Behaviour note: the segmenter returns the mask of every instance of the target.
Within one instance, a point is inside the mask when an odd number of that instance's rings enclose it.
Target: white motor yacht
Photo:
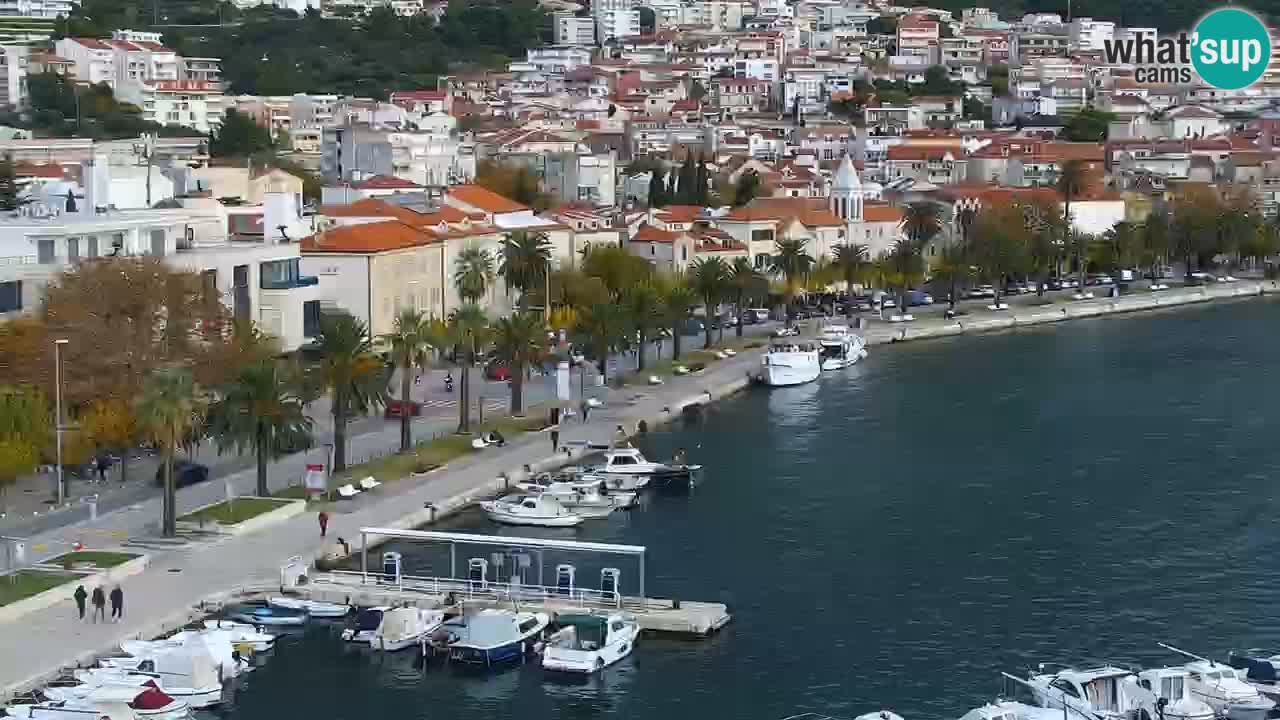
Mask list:
[[[369,643],[380,625],[384,615],[390,608],[386,606],[380,606],[363,609],[359,611],[349,626],[342,631],[342,639],[349,642],[364,643]]]
[[[480,502],[480,506],[487,516],[496,522],[513,525],[548,527],[571,527],[582,524],[584,517],[565,508],[555,497],[545,494],[534,495],[510,495],[497,500]]]
[[[267,598],[268,605],[272,607],[305,612],[312,618],[338,618],[345,617],[350,611],[350,607],[347,605],[281,596],[274,596]]]
[[[1001,700],[996,701],[971,710],[961,717],[960,720],[1062,720],[1063,713],[1059,710],[1029,705],[1020,702]]]
[[[395,651],[419,645],[429,637],[444,622],[444,613],[439,610],[430,610],[415,608],[394,608],[383,613],[380,624],[369,639],[370,647],[378,650]]]
[[[697,472],[701,470],[701,465],[671,464],[651,462],[636,448],[627,447],[610,450],[603,454],[603,464],[590,469],[590,473],[603,477],[609,490],[633,491],[651,485],[665,485],[675,483],[690,483]]]
[[[1230,720],[1264,720],[1275,707],[1275,701],[1262,695],[1256,688],[1244,681],[1230,665],[1211,660],[1164,643],[1156,643],[1161,647],[1192,659],[1183,666],[1188,672],[1187,684],[1193,696],[1209,705],[1218,714]]]
[[[1246,682],[1265,697],[1274,701],[1280,702],[1280,655],[1255,654],[1251,651],[1247,654],[1233,652],[1228,654],[1227,663],[1237,670],[1237,676],[1243,675]]]
[[[504,662],[516,661],[534,651],[550,621],[550,616],[546,613],[523,612],[505,609],[485,609],[442,626],[449,634],[448,656],[450,661],[491,667]]]
[[[585,674],[598,672],[628,656],[632,651],[639,634],[639,624],[633,619],[628,619],[619,614],[602,615],[588,614],[560,615],[556,620],[562,627],[550,636],[542,657],[542,668],[549,670]]]
[[[1033,693],[1036,703],[1043,707],[1055,709],[1062,713],[1077,715],[1076,720],[1133,720],[1138,711],[1145,711],[1151,719],[1156,717],[1156,698],[1153,692],[1139,684],[1137,676],[1129,670],[1110,666],[1083,669],[1068,669],[1055,673],[1036,673],[1025,679],[1006,674],[1005,676],[1026,685]]]
[[[763,357],[759,378],[766,385],[777,387],[798,385],[814,381],[819,377],[821,370],[820,352],[816,346],[810,343],[783,341],[774,341]]]
[[[1164,720],[1214,720],[1216,714],[1213,708],[1202,700],[1196,698],[1191,691],[1189,679],[1190,673],[1185,667],[1168,667],[1141,671],[1138,674],[1138,681],[1141,686],[1155,694],[1159,700],[1164,700],[1163,713]]]
[[[100,661],[104,668],[129,674],[142,673],[157,678],[163,678],[162,690],[169,696],[186,701],[193,709],[213,706],[222,702],[222,682],[216,662],[205,647],[182,646],[166,650],[145,658],[105,658]]]
[[[136,711],[129,703],[136,694],[125,690],[110,690],[101,694],[100,698],[92,701],[84,700],[53,701],[40,703],[22,704],[10,704],[4,709],[7,716],[24,720],[138,720],[139,716]]]
[[[85,684],[62,686],[47,686],[40,692],[52,702],[58,702],[70,706],[95,708],[99,706],[125,702],[137,717],[152,720],[180,720],[190,716],[190,705],[186,702],[174,698],[161,691],[151,679],[141,678],[134,682],[118,683],[107,681],[95,685]]]
[[[633,506],[637,500],[637,493],[633,491],[610,490],[603,477],[595,475],[580,475],[574,476],[558,474],[542,473],[526,481],[517,483],[517,487],[526,493],[552,495],[571,511],[589,518],[606,516],[616,509],[624,509]]]
[[[818,340],[820,348],[821,360],[821,370],[825,371],[838,370],[851,366],[867,355],[865,340],[860,336],[852,332],[847,325],[828,325],[822,329]]]

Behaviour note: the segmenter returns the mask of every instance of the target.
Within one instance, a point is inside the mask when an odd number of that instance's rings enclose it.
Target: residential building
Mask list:
[[[595,19],[588,17],[577,17],[570,13],[557,13],[554,18],[555,34],[555,43],[562,45],[595,46],[596,42],[595,31]]]
[[[1074,49],[1084,51],[1099,51],[1103,50],[1105,43],[1113,39],[1116,31],[1115,23],[1110,21],[1098,21],[1088,17],[1073,18],[1069,26],[1069,44]]]
[[[143,119],[163,125],[188,127],[198,132],[208,134],[220,127],[227,102],[219,85],[210,82],[174,80],[136,80],[123,83],[117,88],[117,94],[120,99],[141,107]]]
[[[28,46],[12,45],[0,46],[0,106],[14,108],[21,106],[25,100],[27,77],[29,72],[30,50]],[[66,67],[50,60],[50,70],[57,72]],[[41,58],[52,57],[47,55],[37,55]],[[44,70],[43,66],[39,69]]]
[[[904,56],[923,56],[929,58],[936,58],[940,39],[940,29],[938,21],[931,17],[920,14],[909,14],[904,16],[899,20],[897,28],[897,54]]]
[[[642,223],[628,239],[627,248],[629,252],[648,261],[656,270],[672,273],[683,273],[693,262],[695,258],[696,243],[692,235],[682,230],[666,230],[647,223]]]
[[[69,16],[75,4],[74,0],[0,0],[0,17],[9,16],[31,18],[45,18],[52,19]]]
[[[449,132],[416,132],[379,129],[365,124],[352,124],[343,126],[323,128],[321,154],[321,171],[324,178],[344,182],[357,182],[375,175],[394,176],[423,186],[440,187],[474,178],[476,166],[474,148]]]

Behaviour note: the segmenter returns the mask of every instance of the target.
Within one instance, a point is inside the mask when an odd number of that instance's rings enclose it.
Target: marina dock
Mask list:
[[[644,547],[591,542],[362,527],[362,570],[317,572],[300,559],[282,568],[281,587],[308,599],[359,606],[408,606],[426,608],[452,608],[519,607],[557,614],[578,614],[588,611],[621,611],[634,616],[643,630],[707,637],[727,625],[731,617],[725,604],[646,597],[645,589]],[[384,564],[370,569],[366,547],[370,537],[445,544],[450,546],[450,572],[445,576],[414,576],[401,572],[398,553],[384,554]],[[578,582],[574,566],[563,563],[549,569],[542,559],[547,552],[622,556],[637,561],[636,593],[628,595],[621,584],[623,573],[615,568],[604,568],[596,588]],[[501,549],[511,559],[509,575],[502,577],[502,565],[481,557],[466,557],[466,573],[459,573],[459,546]],[[555,579],[546,583],[549,574]]]

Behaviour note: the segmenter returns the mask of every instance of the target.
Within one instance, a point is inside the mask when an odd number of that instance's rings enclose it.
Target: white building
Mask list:
[[[20,17],[47,18],[51,19],[70,15],[74,4],[74,0],[0,0],[0,17]]]
[[[26,94],[29,54],[30,47],[17,45],[5,45],[0,48],[0,106],[18,107],[25,101]]]
[[[1072,48],[1084,51],[1099,51],[1103,49],[1105,43],[1113,39],[1115,34],[1115,23],[1110,21],[1096,21],[1092,18],[1074,18],[1069,25],[1069,40]]]
[[[120,99],[142,107],[142,118],[163,125],[188,127],[207,135],[220,125],[226,107],[225,99],[219,86],[206,82],[170,80],[125,82],[116,92]]]
[[[595,19],[587,17],[580,18],[568,13],[560,13],[555,16],[555,44],[566,45],[590,46],[595,45]]]
[[[640,15],[638,10],[604,10],[596,14],[597,33],[602,42],[636,36],[640,35]]]
[[[55,51],[57,55],[75,63],[74,76],[77,80],[91,84],[106,83],[114,87],[116,79],[115,58],[115,48],[104,41],[93,38],[63,38],[56,42]]]

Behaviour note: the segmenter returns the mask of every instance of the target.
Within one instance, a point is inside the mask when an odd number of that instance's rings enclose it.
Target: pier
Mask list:
[[[724,604],[646,597],[645,546],[563,540],[367,527],[361,529],[361,570],[316,572],[300,559],[282,567],[281,587],[310,599],[364,606],[411,606],[427,608],[445,608],[463,604],[473,607],[515,606],[540,609],[553,614],[616,610],[633,615],[644,630],[707,637],[726,625],[732,618]],[[387,561],[371,569],[367,549],[371,535],[381,540],[391,539],[448,545],[450,549],[450,574],[443,576],[416,576],[403,573],[398,553],[385,554]],[[636,592],[628,595],[624,587],[625,575],[617,568],[602,568],[599,583],[590,588],[577,577],[575,566],[563,563],[549,569],[544,559],[546,552],[601,555],[633,559],[637,565]],[[510,558],[510,565],[483,557],[459,558],[458,545],[501,550],[493,559]],[[459,573],[460,560],[465,561],[466,573]],[[547,583],[549,571],[554,580]]]

